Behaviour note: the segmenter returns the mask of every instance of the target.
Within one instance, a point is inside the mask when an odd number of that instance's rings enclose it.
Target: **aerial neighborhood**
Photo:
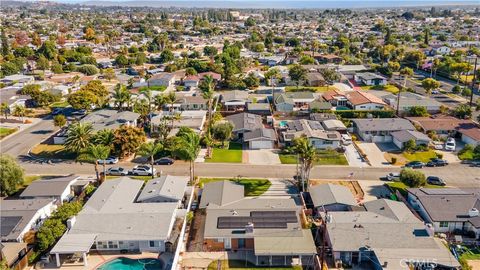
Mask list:
[[[172,1],[169,7],[157,1],[104,2],[3,1],[0,7],[0,172],[1,214],[0,269],[69,269],[76,270],[149,269],[258,269],[465,270],[480,269],[480,62],[480,6],[474,0],[400,5],[390,2],[371,6],[348,2],[324,4],[313,1],[270,1],[275,7],[262,7],[266,4],[249,0],[193,4],[186,1]]]

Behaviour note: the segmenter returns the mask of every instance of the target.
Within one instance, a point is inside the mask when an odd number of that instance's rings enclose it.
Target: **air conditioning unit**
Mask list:
[[[471,209],[470,209],[468,213],[469,217],[475,217],[479,216],[480,213],[478,209],[474,208],[473,208]]]

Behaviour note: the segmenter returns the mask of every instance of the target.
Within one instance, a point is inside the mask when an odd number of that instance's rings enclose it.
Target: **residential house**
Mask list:
[[[208,110],[207,100],[201,95],[197,94],[197,95],[181,95],[176,94],[177,97],[174,105],[173,105],[175,110],[183,111],[198,110]]]
[[[213,72],[204,72],[196,74],[199,76],[200,80],[203,80],[207,75],[212,77],[215,82],[217,82],[221,80],[221,74]]]
[[[455,137],[459,134],[459,130],[466,130],[474,128],[477,128],[477,126],[473,121],[466,119],[459,119],[451,116],[437,115],[427,117],[408,117],[406,118],[414,124],[418,126],[423,132],[427,133],[434,133],[439,136],[444,138],[449,137]]]
[[[312,265],[316,250],[311,231],[303,228],[300,219],[301,207],[296,205],[292,198],[269,198],[257,197],[251,198],[243,197],[245,187],[226,181],[205,184],[202,194],[200,206],[205,208],[206,217],[203,235],[204,251],[243,251],[247,254],[246,259],[255,265],[268,266],[278,265],[285,266],[290,266],[295,258],[300,260],[303,265]]]
[[[33,76],[18,74],[13,74],[15,75],[10,75],[3,77],[5,78],[0,79],[0,82],[3,83],[7,85],[15,84],[19,83],[22,86],[29,84],[34,83],[35,80]]]
[[[233,131],[232,131],[235,138],[242,139],[246,133],[259,129],[264,127],[262,117],[258,115],[247,113],[237,113],[239,114],[230,115],[224,118],[228,121],[234,126]]]
[[[276,134],[274,130],[273,129],[265,128],[258,128],[256,129],[251,131],[244,134],[243,141],[247,143],[248,143],[249,149],[270,149],[274,148],[274,144],[276,140]]]
[[[189,75],[191,76],[187,76],[183,81],[185,87],[190,88],[197,88],[199,84],[200,79],[198,75]]]
[[[414,141],[416,146],[423,145],[428,146],[431,140],[430,139],[426,134],[419,132],[415,130],[401,130],[399,131],[395,131],[391,133],[392,138],[392,142],[400,149],[404,149],[405,145],[408,141],[412,140]]]
[[[361,91],[356,91],[348,92],[345,96],[347,100],[347,106],[354,110],[383,110],[387,105],[383,100],[370,93],[366,92],[359,90]]]
[[[321,149],[334,148],[339,148],[341,141],[341,134],[337,131],[327,131],[323,128],[321,123],[313,120],[300,119],[298,120],[288,121],[286,130],[282,132],[283,141],[288,145],[292,144],[293,139],[298,138],[305,136],[315,148]]]
[[[476,146],[480,145],[480,129],[476,127],[468,127],[466,128],[460,128],[456,131],[460,134],[461,134],[461,139],[465,144],[469,144],[475,147]]]
[[[8,86],[1,89],[0,90],[0,99],[2,103],[6,102],[9,107],[11,113],[14,109],[17,106],[27,107],[28,103],[31,98],[29,95],[22,95],[20,94],[21,90],[21,87]]]
[[[248,100],[249,95],[248,91],[236,90],[232,90],[234,91],[227,91],[221,94],[221,100],[222,106],[224,111],[244,111]]]
[[[322,54],[324,55],[319,55],[315,57],[321,63],[327,64],[328,63],[339,64],[343,61],[342,57],[336,55],[330,54]]]
[[[178,213],[178,202],[140,202],[136,200],[141,192],[143,181],[133,180],[127,177],[117,179],[104,182],[90,198],[79,213],[68,221],[68,230],[51,250],[50,254],[55,254],[57,267],[61,267],[61,255],[72,254],[82,254],[84,265],[87,265],[87,254],[93,246],[99,251],[119,252],[123,250],[134,252],[164,252],[173,230]]]
[[[334,89],[326,91],[327,92],[323,93],[322,97],[325,101],[329,102],[332,106],[337,107],[345,107],[346,109],[347,103],[348,101],[344,92],[334,88]]]
[[[107,109],[104,109],[96,111],[92,112],[80,120],[81,123],[91,123],[94,131],[98,131],[106,129],[114,130],[124,125],[137,127],[137,121],[141,114],[129,111],[119,111]]]
[[[430,229],[411,212],[407,206],[401,202],[383,199],[365,202],[363,206],[353,211],[333,211],[322,215],[327,224],[326,240],[333,253],[333,260],[347,266],[360,266],[364,269],[384,270],[395,269],[425,269],[425,262],[434,262],[440,269],[458,269],[460,264],[439,239],[434,238]]]
[[[387,78],[377,74],[369,72],[366,72],[362,73],[358,73],[354,75],[354,79],[357,83],[362,84],[368,86],[382,86],[387,84]]]
[[[1,242],[29,242],[24,238],[28,238],[28,232],[37,230],[43,221],[53,213],[56,208],[53,199],[20,199],[18,200],[2,199],[0,212],[1,214]]]
[[[256,114],[261,115],[271,115],[271,108],[269,103],[249,103],[251,102],[247,103],[247,109],[248,113]]]
[[[352,206],[356,206],[357,203],[352,193],[348,187],[340,185],[331,184],[327,184],[317,185],[309,187],[309,194],[316,212],[318,213],[322,212],[341,211],[349,211]]]
[[[326,119],[321,121],[320,121],[323,127],[326,131],[337,131],[341,133],[342,134],[346,134],[347,132],[347,128],[343,123],[343,122],[337,119]],[[313,119],[312,116],[311,119]]]
[[[175,74],[169,73],[159,73],[154,75],[149,79],[148,80],[148,86],[162,86],[169,87],[174,85],[176,79]]]
[[[20,270],[25,269],[28,265],[28,251],[30,250],[27,245],[27,243],[11,242],[2,242],[0,245],[0,261],[6,265],[7,269],[16,270]]]
[[[392,142],[393,139],[391,133],[394,132],[404,130],[415,130],[415,128],[408,120],[399,118],[371,118],[367,119],[352,119],[354,132],[358,134],[364,141],[375,142]]]
[[[307,73],[307,79],[306,81],[308,86],[316,87],[325,85],[325,80],[321,73],[317,72],[311,72]]]
[[[286,93],[274,93],[273,98],[274,103],[276,111],[283,112],[291,112],[301,110],[309,110],[309,104],[315,100],[315,95],[311,92],[288,92]]]
[[[190,128],[199,134],[202,132],[206,119],[207,111],[203,110],[192,110],[190,111],[172,112],[174,114],[173,127],[168,133],[168,137],[174,136],[178,132],[181,127],[186,127]],[[170,112],[163,111],[158,114],[152,117],[153,132],[164,132],[166,127],[170,127],[171,123]]]
[[[25,199],[49,199],[53,200],[58,204],[62,204],[63,202],[67,202],[74,198],[74,196],[80,194],[83,189],[87,184],[85,181],[81,181],[79,176],[75,175],[69,175],[71,176],[53,178],[51,179],[43,179],[34,181],[29,185],[24,190],[20,195],[20,198]]]
[[[417,211],[426,223],[432,224],[436,233],[447,233],[445,232],[455,233],[470,232],[478,240],[480,236],[480,218],[479,214],[480,204],[480,189],[469,189],[447,188],[438,189],[426,188],[408,188],[407,202]]]
[[[136,201],[142,203],[150,203],[173,202],[178,203],[179,207],[185,199],[185,194],[189,178],[188,176],[182,176],[164,175],[154,179],[149,180],[145,185],[138,197]]]
[[[440,112],[440,107],[441,109],[442,104],[434,99],[414,93],[408,92],[401,92],[400,95],[400,103],[398,103],[398,95],[390,94],[383,97],[383,101],[395,110],[397,110],[397,105],[399,105],[399,110],[398,110],[400,114],[408,113],[411,108],[420,106],[425,107],[428,113],[433,114]]]

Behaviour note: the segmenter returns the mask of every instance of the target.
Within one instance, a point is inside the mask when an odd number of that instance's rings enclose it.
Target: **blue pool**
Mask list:
[[[286,121],[280,121],[279,124],[280,127],[286,127],[288,122]]]
[[[130,259],[125,257],[121,257],[110,261],[97,268],[97,270],[162,270],[163,264],[160,260],[154,259]]]

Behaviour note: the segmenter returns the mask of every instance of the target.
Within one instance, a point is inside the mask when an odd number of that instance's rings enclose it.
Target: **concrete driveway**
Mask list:
[[[384,186],[385,182],[381,181],[358,181],[358,182],[362,189],[364,193],[364,197],[363,202],[375,200],[379,198],[386,197],[390,196],[390,192],[387,187]]]
[[[274,165],[281,164],[281,162],[278,155],[275,151],[274,149],[261,149],[257,150],[244,150],[243,152],[244,162],[242,163],[261,165]]]
[[[388,166],[390,165],[388,161],[385,159],[384,154],[377,145],[378,144],[374,143],[360,142],[362,143],[358,143],[358,145],[363,151],[367,156],[367,157],[370,162],[371,166],[375,167],[379,167]]]
[[[367,162],[362,159],[361,156],[356,149],[353,144],[351,144],[346,146],[345,145],[346,152],[345,150],[345,155],[349,165],[350,166],[358,167],[362,167],[369,166]]]

